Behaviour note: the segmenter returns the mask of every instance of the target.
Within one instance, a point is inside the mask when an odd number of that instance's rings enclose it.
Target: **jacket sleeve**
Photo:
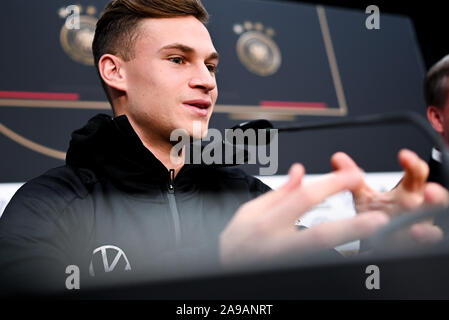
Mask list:
[[[64,201],[58,197],[57,193],[49,187],[35,183],[28,183],[18,190],[9,203],[0,219],[0,281],[4,294],[19,293],[23,292],[35,294],[46,293],[55,290],[63,290],[65,286],[65,269],[69,260],[65,253],[66,240],[58,223],[59,209],[64,205]]]

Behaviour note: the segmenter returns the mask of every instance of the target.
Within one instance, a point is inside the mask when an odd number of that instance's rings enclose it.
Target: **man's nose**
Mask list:
[[[214,74],[209,70],[207,66],[203,65],[196,69],[194,74],[189,82],[189,86],[192,88],[197,88],[202,89],[207,92],[211,91],[211,90],[215,89],[216,85],[216,82]]]

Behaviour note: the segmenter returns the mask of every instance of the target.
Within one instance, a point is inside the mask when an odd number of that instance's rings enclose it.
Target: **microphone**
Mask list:
[[[270,121],[263,119],[259,119],[257,120],[249,121],[238,124],[231,128],[234,130],[239,129],[240,129],[244,131],[248,129],[252,129],[256,130],[261,129],[272,129],[273,127],[272,123]]]
[[[257,119],[259,120],[254,120],[241,123],[234,126],[230,129],[225,130],[225,140],[229,143],[234,145],[239,143],[236,141],[235,132],[241,130],[243,134],[247,129],[253,130],[255,134],[255,140],[249,139],[243,141],[243,145],[266,145],[270,144],[272,136],[273,131],[269,131],[274,128],[270,121],[263,119]],[[266,130],[265,135],[264,134],[265,139],[260,139],[259,133],[258,135],[259,130]]]
[[[301,124],[293,126],[274,128],[273,124],[269,121],[264,119],[249,121],[236,125],[232,128],[233,130],[240,129],[244,131],[248,129],[259,130],[267,129],[267,144],[271,143],[269,139],[270,136],[269,131],[274,129],[280,132],[298,132],[302,131],[326,129],[354,127],[363,127],[377,125],[407,123],[416,127],[441,151],[442,157],[442,168],[444,179],[444,184],[449,186],[449,152],[447,147],[442,139],[433,129],[423,117],[414,112],[406,111],[408,112],[401,112],[378,114],[368,115],[342,119],[316,122]]]

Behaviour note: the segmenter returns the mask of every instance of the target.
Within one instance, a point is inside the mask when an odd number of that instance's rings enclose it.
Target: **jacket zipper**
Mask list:
[[[180,218],[176,203],[175,194],[174,182],[175,176],[175,170],[170,168],[169,172],[169,176],[168,191],[167,195],[169,203],[170,210],[172,215],[174,225],[175,237],[176,245],[179,245],[181,242]]]

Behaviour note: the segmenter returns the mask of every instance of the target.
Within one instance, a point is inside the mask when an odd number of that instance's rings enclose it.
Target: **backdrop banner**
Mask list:
[[[267,1],[233,0],[221,1],[203,0],[211,16],[208,27],[220,56],[218,77],[219,97],[210,126],[222,130],[245,120],[262,118],[269,119],[276,126],[394,111],[409,110],[425,115],[422,85],[425,70],[411,21],[406,17],[380,13],[380,29],[367,29],[366,22],[370,15],[362,11],[307,4],[280,3]],[[103,0],[77,1],[77,6],[66,0],[31,1],[17,0],[3,3],[0,18],[2,48],[0,63],[0,146],[2,157],[0,168],[0,182],[24,182],[52,167],[63,165],[71,133],[97,113],[112,114],[93,64],[91,45],[97,20],[107,2]],[[349,129],[313,131],[301,133],[281,134],[279,138],[278,174],[285,174],[293,162],[302,162],[310,173],[321,173],[330,170],[329,158],[335,151],[346,150],[366,171],[399,171],[396,153],[400,148],[409,147],[426,159],[431,147],[415,128],[404,125]],[[253,174],[258,173],[258,166],[245,164],[244,169]]]

